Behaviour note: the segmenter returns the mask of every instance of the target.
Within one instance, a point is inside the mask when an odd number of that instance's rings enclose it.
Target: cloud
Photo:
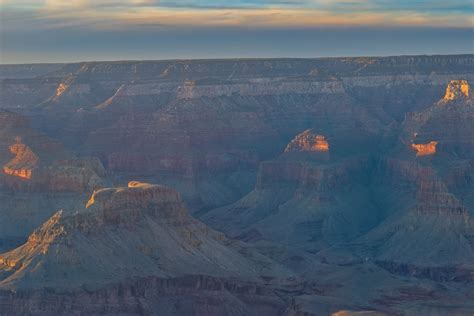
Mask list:
[[[436,0],[266,0],[160,0],[36,0],[0,0],[0,10],[3,6],[2,17],[9,16],[1,22],[2,28],[7,29],[35,27],[50,29],[65,27],[78,27],[106,29],[110,28],[143,27],[156,25],[209,27],[224,26],[257,27],[304,27],[327,26],[421,26],[472,27],[474,4],[461,0],[440,1]],[[18,24],[19,18],[11,18],[16,14],[20,16],[31,15],[31,21],[27,22],[24,18]]]
[[[87,0],[46,0],[44,4],[46,8],[53,9],[68,7],[87,8],[113,7],[123,7],[146,6],[151,6],[156,5],[160,2],[156,0],[103,0],[99,1]]]

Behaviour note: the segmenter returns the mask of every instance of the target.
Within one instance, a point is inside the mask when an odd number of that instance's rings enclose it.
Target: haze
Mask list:
[[[449,54],[470,53],[474,51],[473,17],[474,7],[471,1],[382,1],[378,0],[334,1],[315,0],[287,1],[244,0],[236,1],[197,1],[109,0],[100,2],[84,0],[67,1],[53,0],[28,0],[14,1],[4,0],[0,2],[1,20],[1,63],[67,62],[101,60],[186,59],[195,58],[266,57],[374,56],[416,54]]]

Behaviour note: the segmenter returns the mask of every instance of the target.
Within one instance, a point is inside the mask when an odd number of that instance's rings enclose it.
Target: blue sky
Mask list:
[[[420,54],[474,53],[474,0],[468,0],[398,0],[236,0],[232,1],[214,0],[19,0],[0,0],[0,63],[56,62],[94,60],[253,57],[303,57]]]

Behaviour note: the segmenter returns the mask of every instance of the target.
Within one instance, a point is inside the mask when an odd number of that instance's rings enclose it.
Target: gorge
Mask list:
[[[0,314],[69,315],[73,314],[204,315],[470,315],[474,312],[474,105],[471,86],[474,81],[474,55],[435,55],[349,58],[191,60],[92,62],[0,66]]]

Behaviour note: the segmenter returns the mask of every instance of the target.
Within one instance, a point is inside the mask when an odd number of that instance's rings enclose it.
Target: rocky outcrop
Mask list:
[[[3,172],[9,175],[16,176],[27,180],[31,179],[32,175],[32,170],[37,166],[39,158],[29,147],[21,142],[21,138],[17,137],[15,144],[9,147],[11,153],[15,155],[13,159],[3,166]]]
[[[426,144],[412,144],[412,148],[416,151],[416,156],[425,156],[434,155],[436,152],[436,145],[439,143],[435,141],[432,141]]]
[[[58,101],[61,96],[67,93],[69,95],[86,94],[90,93],[90,85],[85,83],[77,83],[75,82],[76,78],[74,76],[70,76],[68,77],[67,77],[60,83],[56,89],[54,96],[52,98],[53,101]]]
[[[460,99],[466,99],[470,97],[470,88],[467,80],[451,80],[448,84],[446,90],[445,96],[443,98],[444,101],[452,101]]]
[[[311,151],[324,152],[329,151],[329,144],[324,135],[317,135],[312,132],[312,130],[307,130],[296,136],[285,148],[285,152],[294,151]]]
[[[127,188],[107,189],[102,189],[95,191],[89,200],[86,205],[86,209],[90,208],[94,215],[99,217],[99,223],[119,225],[132,225],[137,221],[142,219],[144,210],[149,210],[148,215],[154,218],[158,217],[162,220],[170,219],[173,224],[177,225],[184,222],[187,218],[187,216],[184,205],[178,193],[172,189],[162,186],[148,184],[134,181],[129,183]],[[97,224],[91,229],[100,229]]]

